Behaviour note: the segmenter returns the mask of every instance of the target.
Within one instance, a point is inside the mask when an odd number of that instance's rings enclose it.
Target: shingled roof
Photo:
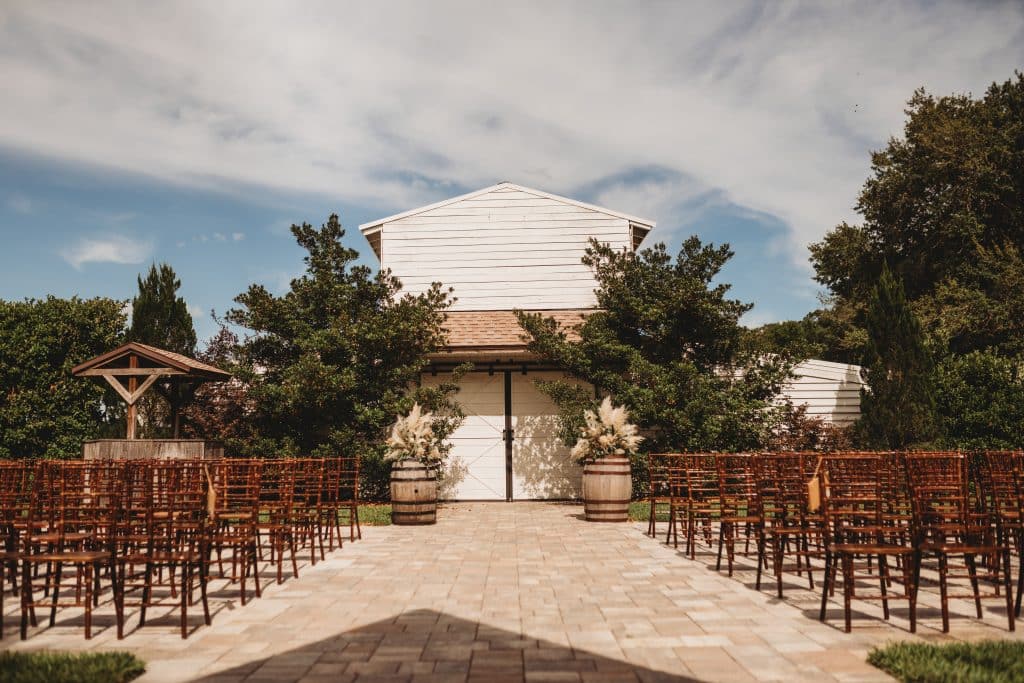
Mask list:
[[[520,326],[514,312],[505,310],[492,310],[490,311],[451,311],[446,314],[445,328],[448,332],[447,350],[451,353],[462,351],[508,350],[516,351],[525,349],[526,343],[523,338],[526,333]],[[571,329],[583,321],[592,310],[583,309],[530,311],[554,318],[562,328],[566,330],[571,338],[579,338]]]
[[[221,369],[181,354],[136,342],[130,342],[80,364],[72,369],[72,374],[78,376],[84,374],[98,374],[101,369],[120,365],[119,361],[134,353],[155,365],[164,367],[169,370],[168,375],[184,375],[190,378],[220,381],[231,379],[231,375]]]

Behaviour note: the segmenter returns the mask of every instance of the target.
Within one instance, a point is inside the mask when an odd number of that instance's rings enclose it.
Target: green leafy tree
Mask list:
[[[343,453],[362,455],[367,472],[386,471],[381,459],[384,439],[397,414],[406,414],[416,401],[440,417],[434,429],[444,436],[458,425],[458,408],[451,399],[457,386],[447,382],[438,387],[417,387],[421,372],[428,366],[428,354],[441,350],[445,341],[444,312],[451,303],[450,291],[435,283],[422,294],[401,293],[401,283],[387,270],[374,275],[368,267],[354,264],[359,254],[341,243],[344,232],[335,214],[319,230],[307,223],[290,229],[301,247],[307,250],[305,274],[291,281],[289,292],[277,297],[261,285],[253,285],[235,299],[239,307],[227,312],[227,320],[252,332],[238,347],[239,380],[246,383],[253,408],[250,418],[254,435],[246,447],[251,454],[263,456],[305,454],[319,456]],[[379,486],[382,477],[370,475],[367,480]],[[367,495],[382,495],[382,491],[366,490]]]
[[[152,265],[145,279],[138,277],[138,294],[132,299],[132,321],[128,333],[128,340],[140,342],[189,356],[195,356],[197,338],[187,304],[178,294],[181,282],[170,265],[163,263],[158,266]]]
[[[766,355],[745,345],[739,319],[752,306],[727,297],[730,285],[713,283],[732,253],[728,246],[703,245],[697,237],[686,239],[674,260],[662,243],[636,254],[620,251],[592,240],[582,261],[596,272],[598,309],[579,324],[572,336],[543,314],[517,311],[521,326],[529,333],[529,349],[626,406],[647,437],[644,446],[650,450],[743,450],[764,445],[784,414],[774,400],[794,360],[784,355]],[[593,393],[573,386],[571,382],[545,382],[538,384],[559,406],[566,443],[575,442],[584,409],[597,405]]]
[[[902,282],[883,264],[881,275],[869,298],[865,319],[868,337],[868,352],[864,360],[864,378],[867,384],[861,395],[861,416],[858,426],[859,434],[866,445],[879,448],[902,448],[927,442],[936,437],[935,402],[933,379],[934,363],[919,322],[907,303]]]
[[[977,351],[962,355],[950,355],[938,364],[936,376],[936,394],[942,398],[938,403],[938,411],[943,433],[943,442],[947,447],[966,449],[1018,449],[1024,442],[1024,380],[1021,376],[1021,366],[1019,358],[1007,358],[992,352]]]
[[[76,365],[112,349],[122,342],[125,325],[125,302],[105,298],[83,299],[61,299],[51,296],[41,300],[0,301],[0,458],[78,458],[85,440],[123,432],[123,413],[118,399],[106,384],[72,376],[70,370]]]
[[[864,221],[858,225],[841,224],[810,248],[817,279],[835,295],[835,307],[849,310],[844,315],[862,323],[865,302],[885,263],[905,282],[907,296],[927,331],[950,343],[950,351],[963,352],[995,346],[1019,346],[1020,289],[1002,277],[986,254],[1017,253],[1024,247],[1024,89],[1024,74],[1018,73],[1011,80],[991,86],[981,99],[965,95],[936,97],[918,89],[909,102],[903,137],[891,139],[885,149],[872,154],[872,174],[865,183],[856,206]],[[974,306],[983,302],[983,319]]]

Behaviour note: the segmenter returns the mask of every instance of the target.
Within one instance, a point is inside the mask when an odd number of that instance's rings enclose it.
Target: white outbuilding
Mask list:
[[[622,250],[636,250],[656,225],[653,221],[510,183],[506,182],[359,226],[384,268],[392,270],[408,292],[423,292],[434,281],[453,287],[457,300],[447,315],[448,348],[432,359],[431,370],[423,375],[423,383],[441,382],[459,362],[472,361],[476,369],[462,378],[458,400],[467,418],[453,436],[450,498],[464,500],[566,499],[579,495],[579,468],[569,463],[568,450],[557,437],[556,406],[534,386],[537,380],[561,378],[565,375],[528,353],[513,310],[543,311],[569,328],[596,306],[594,273],[580,262],[591,237]],[[805,394],[826,412],[846,405],[839,397],[829,409],[827,397],[810,394],[821,390],[814,381],[794,385],[794,404]]]

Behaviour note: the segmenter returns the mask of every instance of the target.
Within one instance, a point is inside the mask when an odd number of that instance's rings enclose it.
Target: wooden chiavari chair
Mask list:
[[[21,605],[21,638],[27,638],[27,629],[36,607],[50,607],[50,627],[55,624],[57,610],[61,607],[83,607],[85,612],[84,622],[85,638],[92,638],[92,608],[98,601],[100,571],[106,567],[112,584],[117,622],[120,632],[123,614],[114,562],[114,535],[121,510],[119,476],[114,465],[107,463],[52,462],[39,465],[34,481],[32,500],[20,555],[22,566]],[[41,565],[46,567],[44,596],[37,600],[33,569]],[[61,598],[63,588],[69,588],[64,571],[69,568],[73,570],[74,600]]]
[[[678,548],[678,529],[681,525],[684,530],[685,551],[691,560],[695,559],[698,524],[709,547],[712,542],[711,520],[719,516],[719,505],[718,470],[714,454],[684,454],[680,459],[669,463],[668,468],[670,494],[669,523],[665,544],[672,540],[674,547]]]
[[[904,544],[900,529],[888,523],[884,518],[887,509],[884,464],[882,455],[861,453],[828,455],[824,458],[823,467],[828,483],[828,495],[822,499],[826,528],[826,568],[822,591],[820,619],[825,621],[828,596],[833,592],[838,569],[842,569],[845,631],[850,633],[852,624],[851,601],[855,598],[882,601],[884,619],[890,618],[889,601],[895,599],[908,600],[911,633],[916,631],[916,612],[918,551]],[[903,585],[902,595],[890,593],[888,588],[894,581],[889,565],[889,559],[900,559],[901,576],[894,579]],[[881,591],[874,595],[857,594],[857,581],[866,579],[877,580]],[[858,564],[861,559],[878,559],[878,573],[872,573],[869,562]]]
[[[814,589],[812,558],[823,558],[822,537],[824,518],[822,513],[809,511],[807,483],[812,476],[821,455],[814,453],[763,454],[756,457],[757,490],[763,523],[761,527],[762,537],[758,545],[758,568],[755,588],[760,591],[762,567],[766,567],[767,555],[770,550],[779,599],[783,597],[783,572],[795,571],[799,577],[806,573],[809,589]],[[787,555],[794,557],[794,564],[787,566],[784,561]]]
[[[990,513],[998,544],[1009,549],[1012,554],[1016,554],[1018,561],[1018,583],[1015,613],[1019,617],[1024,574],[1024,505],[1021,498],[1020,483],[1020,474],[1024,469],[1024,451],[987,451],[977,456],[978,489],[982,491],[981,499],[984,509]]]
[[[757,539],[761,536],[762,518],[759,507],[755,469],[755,458],[749,454],[720,454],[715,457],[718,472],[719,508],[719,537],[716,570],[721,570],[723,546],[726,552],[728,576],[733,576],[735,553],[735,543],[740,530],[744,530],[747,540],[747,548],[745,552],[749,551],[749,537],[752,532]]]
[[[130,468],[134,475],[131,485],[148,494],[148,503],[143,502],[145,541],[140,544],[132,543],[131,548],[118,556],[122,595],[141,590],[139,620],[139,627],[145,626],[147,609],[156,606],[175,606],[179,608],[181,638],[188,638],[188,607],[191,603],[195,584],[199,585],[204,621],[208,626],[211,622],[207,593],[208,555],[207,520],[207,493],[203,465],[199,460],[150,461],[144,465]],[[171,594],[167,599],[155,593],[164,588]],[[141,577],[132,568],[143,567]],[[136,500],[142,500],[142,496],[136,495]]]
[[[672,497],[669,474],[671,466],[678,466],[678,461],[682,458],[682,454],[664,453],[650,453],[648,457],[648,497],[649,509],[647,534],[653,538],[657,537],[657,518],[659,507],[671,507]]]
[[[906,457],[908,476],[912,493],[916,545],[922,557],[935,557],[938,563],[943,632],[949,632],[949,579],[965,578],[970,581],[972,593],[964,597],[973,598],[978,618],[982,618],[981,599],[1000,597],[999,592],[980,594],[979,584],[981,580],[998,582],[1000,573],[1000,562],[993,562],[991,566],[982,568],[975,558],[989,556],[1001,558],[1009,631],[1015,630],[1015,616],[1011,589],[1009,548],[998,543],[988,514],[978,512],[971,489],[968,460],[962,453],[908,453]],[[955,556],[964,557],[965,574],[950,573],[949,560]]]
[[[9,580],[13,596],[17,596],[17,582],[20,535],[26,525],[31,502],[32,480],[35,465],[24,461],[1,461],[0,466],[0,615],[3,610],[4,582]],[[0,623],[0,638],[3,632],[2,623]]]
[[[258,528],[265,533],[264,539],[269,545],[270,561],[276,563],[278,584],[283,583],[283,571],[285,548],[290,553],[293,577],[298,578],[298,567],[296,553],[296,538],[294,502],[295,460],[268,460],[263,462],[260,492]]]
[[[360,480],[360,460],[358,456],[342,456],[338,458],[339,464],[339,485],[337,499],[338,510],[346,510],[351,542],[362,538],[359,517],[360,496],[359,492]]]
[[[323,485],[324,459],[320,458],[295,459],[293,479],[293,515],[294,527],[299,545],[309,544],[311,566],[317,563],[317,544],[321,561],[325,556],[321,522],[323,511],[321,504],[321,496]]]
[[[259,532],[258,522],[262,464],[259,460],[237,459],[227,459],[205,465],[214,494],[206,499],[210,518],[210,547],[216,554],[220,576],[224,577],[223,551],[230,551],[231,583],[239,583],[241,604],[245,605],[247,601],[247,578],[252,571],[256,598],[261,596],[258,562]]]

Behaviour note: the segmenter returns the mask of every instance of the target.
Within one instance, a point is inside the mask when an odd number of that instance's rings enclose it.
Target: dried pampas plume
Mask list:
[[[643,439],[637,433],[637,427],[629,422],[628,412],[624,406],[614,407],[610,397],[605,397],[596,413],[588,409],[584,414],[585,424],[581,431],[581,435],[571,451],[571,458],[578,462],[590,462],[604,457],[616,455],[620,456],[635,453]]]

